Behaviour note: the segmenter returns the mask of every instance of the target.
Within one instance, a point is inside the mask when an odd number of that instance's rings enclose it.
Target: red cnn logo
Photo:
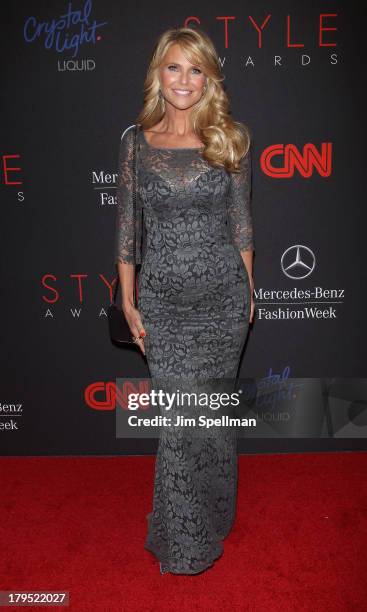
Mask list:
[[[128,399],[129,393],[150,393],[150,388],[149,379],[144,380],[140,380],[137,385],[130,381],[125,381],[122,386],[118,386],[114,383],[96,382],[91,384],[85,389],[84,398],[86,405],[95,410],[106,411],[114,411],[119,405],[122,410],[129,410],[129,401]],[[148,409],[147,405],[140,405],[140,409]]]
[[[331,162],[332,146],[330,142],[321,143],[321,152],[313,144],[309,143],[305,144],[301,153],[296,145],[290,144],[285,145],[281,144],[271,145],[264,150],[260,158],[260,164],[261,168],[265,174],[273,178],[290,178],[294,176],[296,169],[303,178],[308,178],[313,174],[314,168],[320,176],[325,177],[330,176],[332,168]],[[283,165],[273,166],[273,158],[277,159],[279,157]]]

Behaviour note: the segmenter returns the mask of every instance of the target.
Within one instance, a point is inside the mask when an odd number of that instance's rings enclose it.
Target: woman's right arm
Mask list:
[[[133,196],[133,129],[131,128],[124,132],[121,138],[119,149],[118,164],[118,173],[116,187],[116,213],[115,236],[115,262],[117,265],[121,285],[122,299],[122,306],[133,305],[133,291],[135,279],[134,237]]]
[[[134,304],[134,292],[136,257],[134,250],[135,234],[135,229],[133,205],[133,140],[134,136],[133,127],[128,129],[123,133],[120,143],[118,161],[118,173],[116,187],[116,212],[115,235],[115,261],[117,265],[120,282],[122,298],[122,309],[133,336],[139,336],[141,332],[145,333],[139,313]],[[144,352],[143,342],[139,339],[138,343]]]

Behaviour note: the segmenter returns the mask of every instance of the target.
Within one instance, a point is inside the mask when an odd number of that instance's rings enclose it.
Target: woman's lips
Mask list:
[[[178,95],[190,95],[191,91],[187,90],[173,89],[173,92]]]

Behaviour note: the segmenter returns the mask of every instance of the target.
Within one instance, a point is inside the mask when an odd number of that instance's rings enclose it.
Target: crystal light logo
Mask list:
[[[308,277],[314,269],[316,261],[314,253],[306,246],[298,244],[290,247],[284,252],[281,258],[281,266],[282,270],[287,277],[294,279],[302,279]]]
[[[103,37],[97,34],[97,29],[109,23],[105,22],[98,23],[90,17],[92,9],[92,4],[91,0],[86,0],[82,10],[72,10],[72,3],[69,2],[67,11],[63,14],[49,22],[45,21],[39,21],[33,16],[29,17],[24,24],[24,40],[28,43],[33,43],[39,39],[43,39],[45,49],[53,49],[58,53],[62,53],[66,51],[73,50],[73,58],[77,55],[81,46],[86,43],[90,43],[94,44]]]

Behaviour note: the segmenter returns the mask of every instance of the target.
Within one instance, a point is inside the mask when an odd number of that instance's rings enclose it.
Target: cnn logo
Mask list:
[[[326,177],[330,176],[332,168],[332,142],[321,143],[320,151],[315,145],[309,143],[305,144],[301,153],[296,145],[290,144],[277,144],[267,147],[263,152],[260,159],[260,165],[264,173],[273,178],[291,178],[297,172],[305,178],[309,178],[315,170],[321,177]],[[280,165],[274,166],[273,162],[278,160],[282,161]]]

